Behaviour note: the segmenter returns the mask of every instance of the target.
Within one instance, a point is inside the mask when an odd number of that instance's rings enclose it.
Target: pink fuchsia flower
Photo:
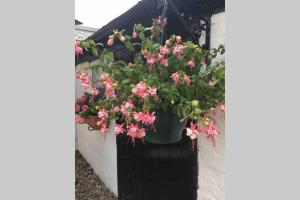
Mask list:
[[[189,77],[189,76],[184,75],[184,76],[183,80],[186,85],[189,85],[191,82],[190,78]]]
[[[157,60],[155,56],[152,54],[151,55],[147,57],[147,63],[149,66],[150,72],[153,68],[153,66]]]
[[[207,138],[207,139],[211,140],[214,146],[216,146],[216,143],[215,136],[219,134],[219,130],[218,132],[216,125],[212,122],[214,121],[211,121],[208,126],[203,128],[199,128],[199,131],[205,133],[205,134]]]
[[[78,123],[84,123],[85,122],[84,117],[83,119],[80,115],[76,115],[75,118],[75,122]]]
[[[121,134],[125,132],[125,129],[123,127],[123,123],[122,125],[116,124],[115,127],[115,133],[117,134]]]
[[[149,95],[148,89],[149,87],[145,82],[141,81],[140,82],[136,84],[134,88],[132,90],[133,94],[134,94],[138,96],[144,98]]]
[[[120,108],[117,106],[116,105],[113,109],[114,112],[116,113],[120,111]]]
[[[142,121],[144,114],[145,113],[139,112],[135,113],[134,114],[134,120],[136,120],[138,122]]]
[[[75,76],[76,76],[77,79],[80,79],[81,75],[81,72],[76,72]]]
[[[83,111],[86,111],[90,108],[86,105],[83,105],[82,108]]]
[[[148,112],[144,113],[142,112],[138,112],[134,114],[134,118],[137,122],[141,122],[146,125],[152,125],[154,122],[156,118],[155,113],[156,112],[152,112],[151,114]]]
[[[135,30],[132,34],[132,38],[135,38],[133,39],[137,38],[137,32]]]
[[[173,54],[180,60],[182,60],[184,56],[184,50],[185,46],[184,45],[176,44],[173,49]]]
[[[104,122],[100,123],[100,133],[105,134],[109,133],[108,132],[107,121],[102,121]],[[97,124],[98,126],[98,123]]]
[[[150,55],[151,54],[146,48],[145,50],[141,50],[141,52],[144,58],[147,59]]]
[[[188,64],[191,70],[195,67],[195,63],[193,59],[189,61]]]
[[[98,116],[100,119],[104,119],[108,118],[108,112],[109,114],[108,110],[104,109],[98,111]]]
[[[161,59],[160,64],[161,64],[166,67],[168,67],[169,63],[168,64],[168,59]]]
[[[210,79],[208,82],[208,86],[213,87],[214,84],[213,83]]]
[[[171,78],[176,82],[174,83],[178,84],[180,80],[180,77],[177,71],[175,74],[174,72],[171,76]]]
[[[198,132],[197,127],[194,123],[191,122],[190,124],[190,128],[186,128],[186,135],[190,137],[192,140],[197,138],[200,132]]]
[[[226,105],[222,104],[220,105],[219,106],[220,110],[223,112],[225,112],[225,106]]]
[[[155,87],[149,87],[149,94],[152,96],[157,96],[157,88]]]
[[[161,47],[160,48],[160,54],[165,55],[167,55],[171,53],[170,47],[169,49],[166,45]]]
[[[179,43],[180,43],[182,38],[180,37],[182,36],[176,36],[175,39],[176,37],[176,42]]]
[[[152,125],[154,122],[156,118],[155,113],[156,112],[152,112],[151,115],[148,111],[146,114],[145,112],[142,119],[142,123],[146,125]]]
[[[80,112],[81,108],[80,105],[76,104],[75,106],[75,110],[76,112]]]
[[[122,104],[124,105],[121,105],[121,109],[120,110],[124,117],[125,116],[127,115],[128,117],[130,114],[129,110],[134,108],[134,105],[131,100],[127,100],[129,101],[123,101]]]
[[[79,46],[75,46],[75,53],[77,56],[83,54],[83,49]]]
[[[103,81],[109,80],[110,78],[109,74],[104,72],[104,74],[103,72],[100,76],[100,80]]]
[[[128,128],[127,135],[131,137],[133,142],[134,142],[136,138],[143,138],[145,135],[145,129],[143,128],[139,128],[137,124],[133,125],[128,125],[127,128]]]
[[[82,73],[80,77],[80,79],[82,82],[82,87],[86,89],[89,88],[91,80],[91,77],[84,73]]]
[[[108,46],[112,46],[114,43],[114,38],[109,38],[107,42],[107,44]]]
[[[99,94],[99,90],[95,89],[97,88],[92,88],[92,94],[94,95],[98,95]]]

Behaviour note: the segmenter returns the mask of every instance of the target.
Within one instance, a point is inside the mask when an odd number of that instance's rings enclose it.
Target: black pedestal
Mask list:
[[[143,144],[142,141],[137,141],[134,147],[126,135],[120,135],[117,137],[118,159],[118,190],[119,200],[197,200],[198,178],[198,173],[197,150],[193,150],[191,140],[184,135],[183,138],[180,142],[174,144],[160,145],[147,143]]]

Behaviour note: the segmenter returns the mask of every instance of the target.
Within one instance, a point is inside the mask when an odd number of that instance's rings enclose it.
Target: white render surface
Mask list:
[[[217,136],[217,145],[215,149],[210,141],[209,141],[202,135],[198,140],[199,148],[198,155],[199,171],[198,182],[199,186],[198,193],[198,200],[225,200],[225,134],[225,129],[224,118],[222,112],[218,111],[215,117],[218,129],[224,134]],[[223,12],[212,16],[211,24],[211,48],[216,48],[220,44],[225,44],[225,13]]]
[[[88,125],[84,124],[77,124],[76,127],[78,135],[78,145],[79,151],[104,183],[108,189],[110,189],[117,197],[118,193],[117,174],[117,157],[116,136],[110,131],[105,136],[98,131],[97,130],[93,131],[88,131]],[[110,122],[110,130],[115,127],[115,122]]]

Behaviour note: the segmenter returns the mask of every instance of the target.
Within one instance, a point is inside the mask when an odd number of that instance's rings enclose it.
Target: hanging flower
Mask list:
[[[122,106],[121,104],[121,108],[120,110],[124,117],[125,116],[130,116],[130,110],[134,108],[134,106],[131,100],[127,100],[129,101],[123,101]]]
[[[78,39],[75,43],[75,55],[78,56],[82,54],[83,54],[83,50],[81,46],[80,47],[80,42]]]
[[[137,38],[137,32],[135,30],[132,34],[132,38],[135,38],[133,39]]]
[[[121,134],[125,132],[125,128],[124,130],[123,125],[116,124],[115,127],[115,133],[117,134]]]
[[[109,38],[107,42],[107,44],[108,46],[112,46],[114,43],[114,38]]]
[[[166,45],[161,47],[160,48],[160,54],[165,55],[167,55],[171,53],[170,47],[169,49]]]
[[[101,122],[100,129],[100,133],[105,134],[109,133],[108,132],[107,122],[106,121],[102,123]]]
[[[176,36],[175,39],[176,37],[176,42],[179,43],[181,42],[181,36]]]
[[[220,106],[219,104],[219,109],[223,112],[225,112],[225,106],[226,105],[222,104]]]
[[[94,95],[98,95],[99,94],[99,90],[95,89],[97,88],[92,88],[92,94]]]
[[[191,121],[190,126],[190,128],[186,128],[186,135],[190,137],[192,140],[197,138],[199,134],[198,129],[197,131],[197,126],[193,123]]]
[[[114,112],[116,113],[120,111],[120,108],[117,106],[116,105],[113,109]]]
[[[208,82],[208,86],[213,87],[214,85],[212,81],[210,79]]]
[[[184,76],[183,80],[185,84],[190,85],[191,81],[189,77],[189,76],[184,75]]]
[[[193,59],[189,61],[188,64],[191,70],[195,67],[195,63]]]
[[[75,115],[75,122],[78,123],[84,123],[85,122],[84,118],[83,118],[79,115]]]
[[[214,146],[216,146],[216,143],[215,136],[219,134],[219,130],[218,132],[217,127],[213,122],[214,121],[211,121],[208,126],[203,128],[199,128],[199,131],[205,133],[205,134],[207,138],[207,139],[211,140]]]
[[[131,137],[133,142],[134,142],[136,138],[143,138],[145,135],[145,129],[143,128],[139,128],[137,124],[133,124],[135,125],[128,125],[127,128],[128,128],[127,135]]]
[[[104,119],[108,118],[108,112],[109,114],[108,110],[104,109],[98,111],[98,116],[100,119]]]
[[[180,77],[177,71],[175,74],[174,72],[171,76],[171,77],[175,82],[175,84],[178,84],[180,80]]]
[[[184,56],[184,50],[185,46],[180,44],[176,44],[173,48],[173,54],[180,60],[182,60]]]

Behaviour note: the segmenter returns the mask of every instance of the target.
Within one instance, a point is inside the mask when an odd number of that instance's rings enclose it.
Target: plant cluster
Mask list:
[[[87,92],[75,102],[76,122],[84,123],[86,117],[90,115],[97,116],[99,121],[97,124],[103,134],[107,133],[107,127],[110,120],[118,120],[115,129],[115,134],[128,134],[134,143],[136,139],[145,137],[148,129],[156,129],[153,125],[156,118],[156,111],[161,110],[175,113],[182,120],[189,119],[189,123],[186,129],[186,133],[191,139],[195,139],[202,133],[215,144],[215,137],[219,132],[213,120],[208,117],[207,112],[218,107],[224,111],[225,87],[225,61],[215,62],[214,58],[220,54],[224,54],[225,50],[223,45],[208,51],[189,41],[184,42],[180,36],[174,35],[167,39],[163,45],[158,42],[158,32],[160,24],[160,19],[154,19],[152,27],[145,27],[140,24],[134,25],[133,31],[130,35],[123,31],[113,30],[113,34],[108,37],[107,45],[112,47],[117,39],[125,45],[133,57],[132,62],[128,63],[121,60],[114,60],[113,52],[104,47],[100,52],[97,44],[90,39],[86,40],[75,40],[75,56],[83,55],[84,51],[90,51],[99,58],[99,63],[90,67],[95,68],[101,68],[103,72],[97,81],[101,84],[97,88],[91,88],[91,77],[81,71],[76,71],[76,78],[82,81],[82,86]],[[204,122],[202,127],[196,124],[200,121]]]

